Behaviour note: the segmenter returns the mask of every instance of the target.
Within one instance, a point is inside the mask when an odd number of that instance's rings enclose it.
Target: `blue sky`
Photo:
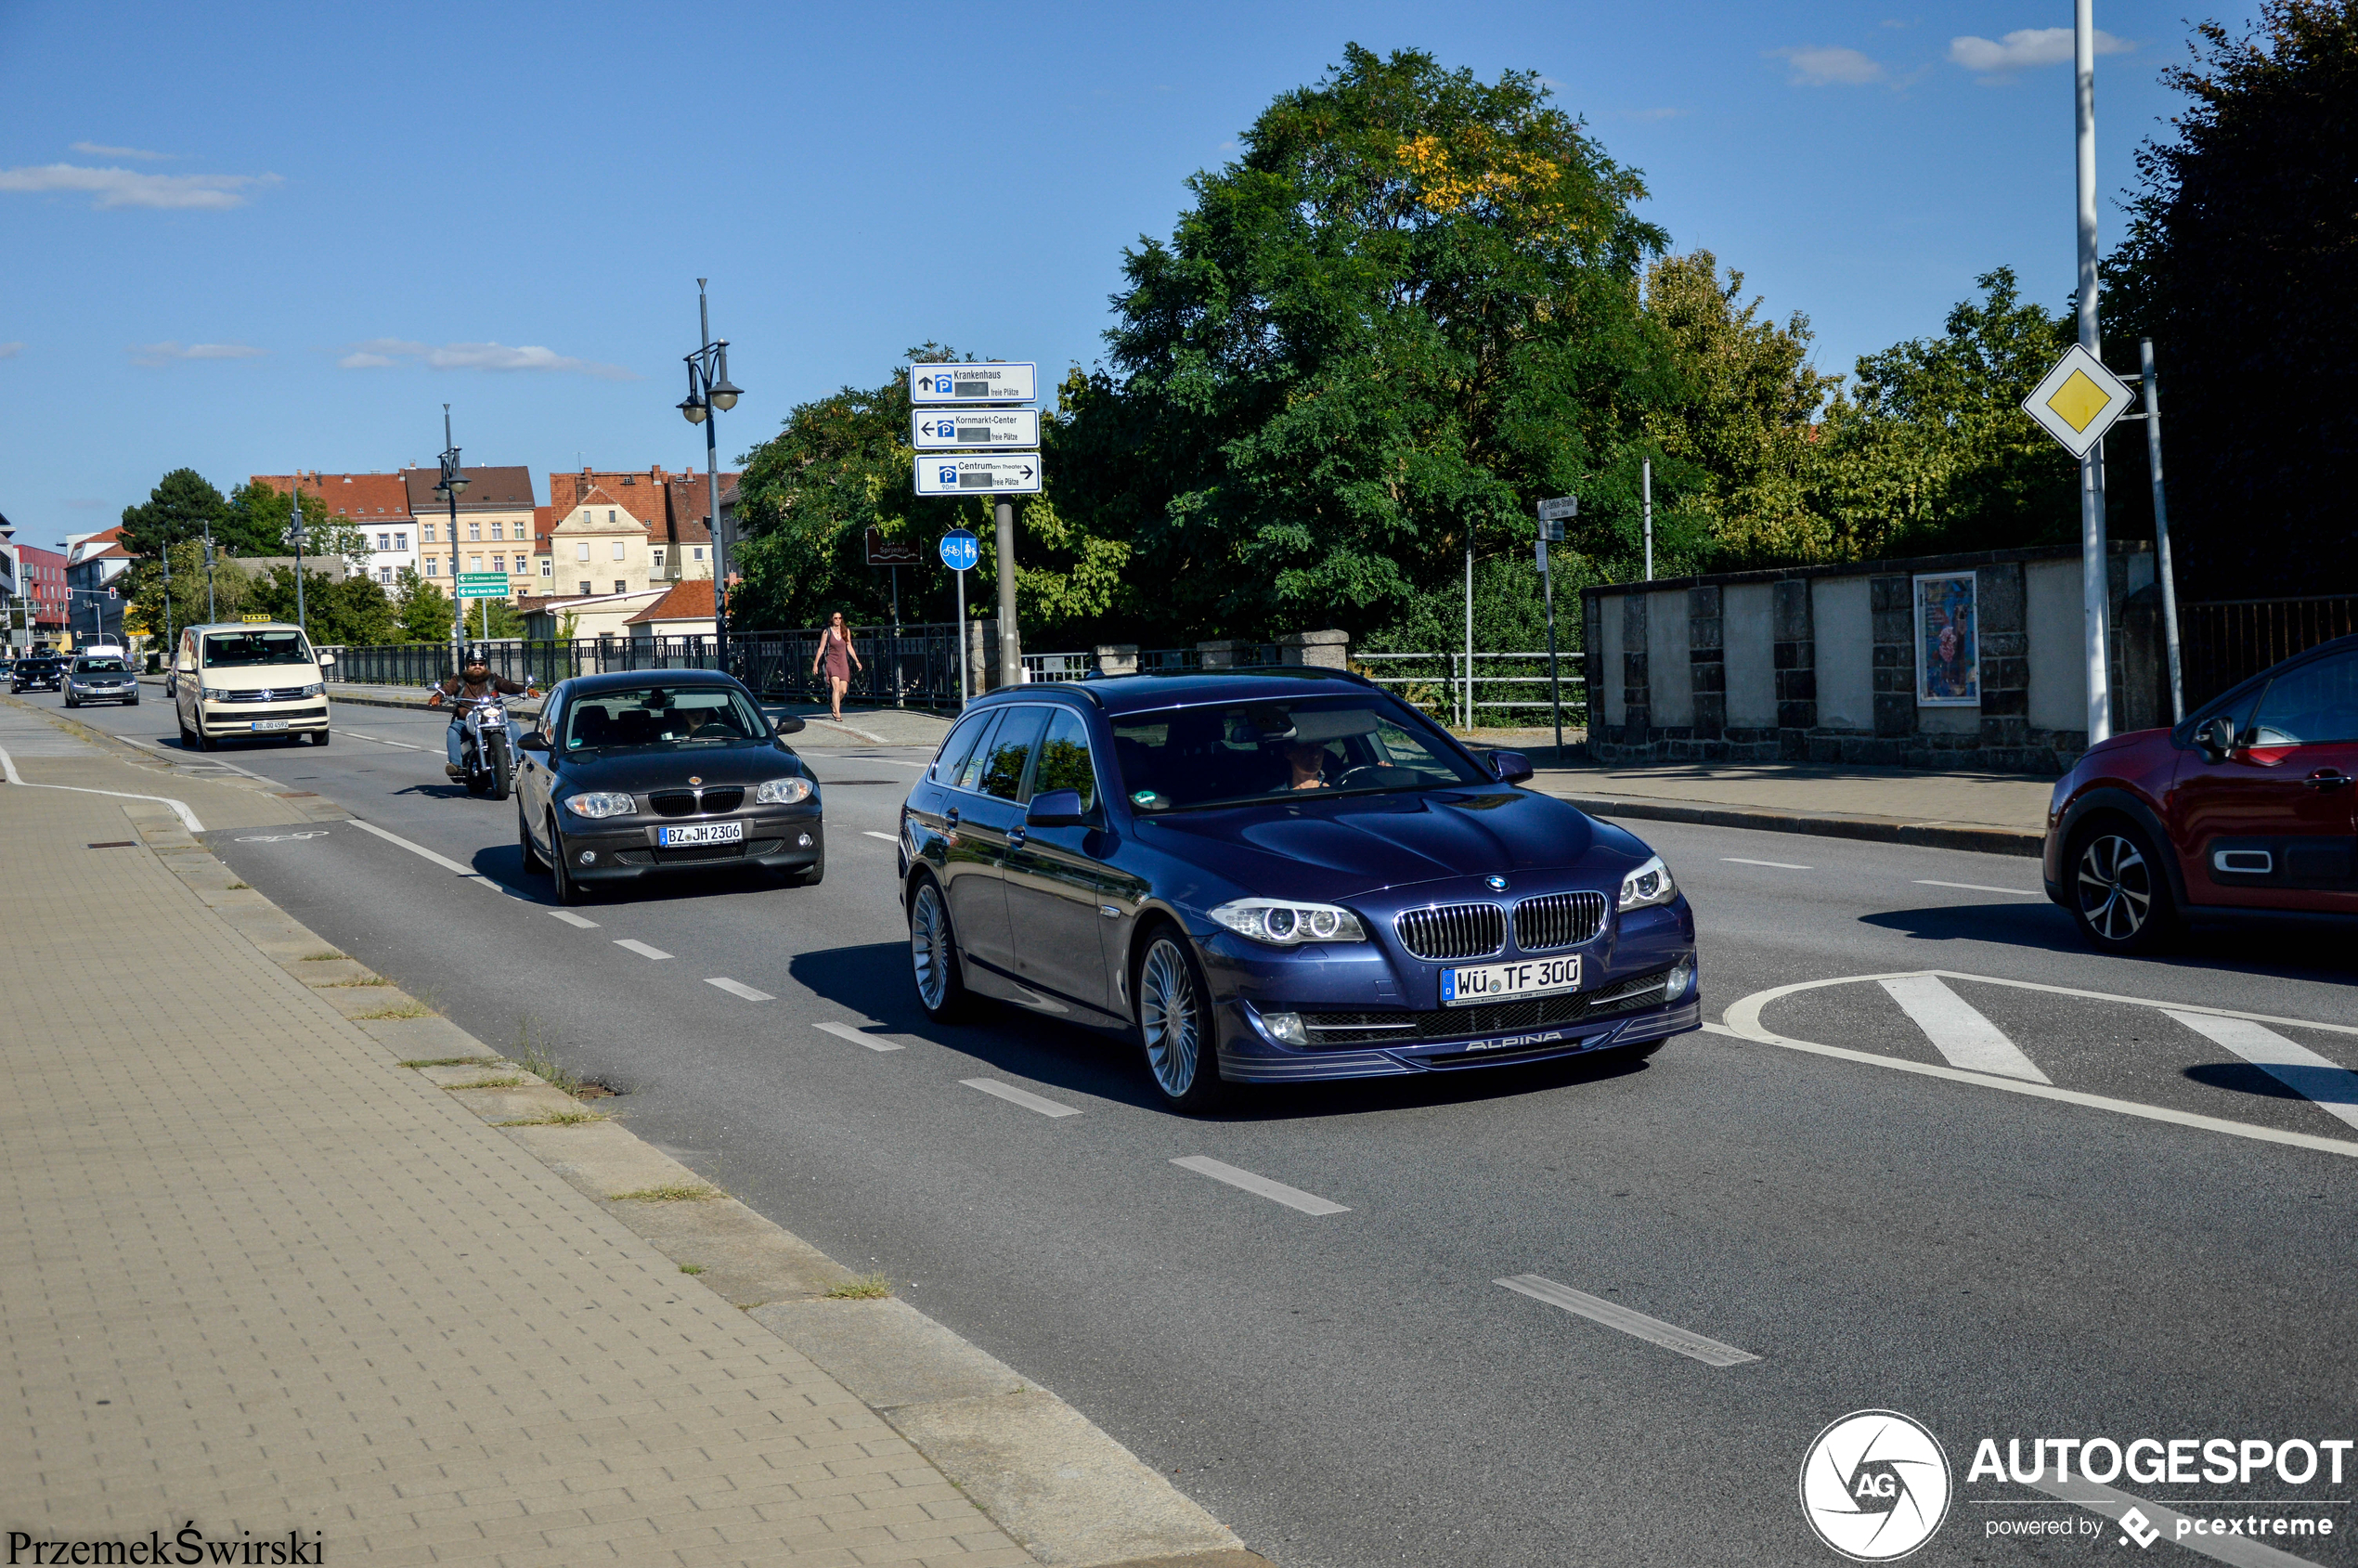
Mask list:
[[[2070,26],[2068,4],[1231,4],[944,6],[141,6],[6,0],[0,16],[0,503],[29,544],[108,525],[172,466],[193,465],[226,488],[253,472],[375,470],[433,460],[447,400],[468,461],[551,468],[700,464],[702,438],[677,415],[702,275],[745,398],[721,426],[724,461],[771,433],[797,401],[883,379],[906,346],[931,339],[992,357],[1095,363],[1123,246],[1170,230],[1190,174],[1233,157],[1235,136],[1277,92],[1315,80],[1351,41],[1382,51],[1415,45],[1482,74],[1536,70],[1618,160],[1641,169],[1676,249],[1710,248],[1780,315],[1807,312],[1825,370],[1905,337],[1930,333],[1981,271],[2012,264],[2034,297],[2060,307],[2073,280],[2070,69],[2039,31]],[[2109,244],[2135,146],[2178,107],[2156,77],[2184,52],[2183,5],[2099,3],[2099,170]]]

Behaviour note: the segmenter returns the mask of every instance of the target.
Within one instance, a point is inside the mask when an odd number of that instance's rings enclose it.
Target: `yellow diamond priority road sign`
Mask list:
[[[2022,404],[2023,409],[2077,458],[2084,458],[2134,399],[2134,391],[2082,347],[2075,345],[2049,370]]]

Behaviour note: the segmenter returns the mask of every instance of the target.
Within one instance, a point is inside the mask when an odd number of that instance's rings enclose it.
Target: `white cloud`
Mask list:
[[[2000,78],[2026,69],[2072,62],[2075,53],[2073,30],[2066,27],[2014,30],[1996,41],[1971,35],[1951,38],[1947,56],[1953,63],[1989,77]],[[2100,30],[2094,32],[2094,50],[2099,56],[2133,50],[2134,45]]]
[[[1885,79],[1885,67],[1863,53],[1848,47],[1805,45],[1785,47],[1766,51],[1768,57],[1785,59],[1790,69],[1789,81],[1795,85],[1865,84]]]
[[[25,345],[21,341],[0,342],[0,359],[14,358],[21,353]]]
[[[358,343],[337,363],[346,369],[382,368],[408,359],[436,369],[477,369],[496,371],[538,371],[579,374],[598,379],[623,381],[641,378],[623,367],[558,354],[548,347],[530,345],[512,347],[494,343],[456,343],[435,346],[416,341],[385,338]]]
[[[238,359],[263,356],[266,350],[240,343],[186,343],[168,342],[135,346],[130,349],[135,363],[145,366],[162,366],[177,361]]]
[[[71,150],[93,156],[114,158],[126,158],[142,161],[176,161],[179,155],[80,141],[71,144]]]
[[[247,189],[279,183],[279,175],[162,175],[118,168],[97,168],[59,163],[0,170],[0,192],[37,193],[69,191],[93,193],[95,208],[141,207],[155,209],[228,209],[245,204]]]

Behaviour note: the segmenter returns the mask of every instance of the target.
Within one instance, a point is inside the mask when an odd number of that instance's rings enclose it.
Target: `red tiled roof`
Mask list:
[[[250,475],[250,481],[285,495],[300,481],[304,493],[319,497],[331,514],[356,523],[405,520],[411,515],[410,490],[401,474],[378,473],[328,474],[313,472],[298,475]]]
[[[631,617],[624,624],[679,620],[711,619],[715,616],[713,583],[708,578],[678,582],[670,588],[664,597]]]
[[[534,527],[536,553],[544,555],[551,552],[550,533],[556,518],[556,510],[552,505],[534,508]]]
[[[592,471],[551,474],[550,497],[553,511],[562,515],[580,506],[593,504],[588,497],[591,491],[603,492],[597,503],[627,510],[639,523],[654,527],[663,524],[663,490],[668,476],[658,464],[645,471]]]
[[[522,466],[483,467],[466,466],[461,472],[470,483],[460,493],[458,511],[461,512],[516,511],[535,505],[535,491],[529,469]],[[416,515],[425,519],[449,512],[448,500],[435,492],[441,471],[421,467],[403,470],[399,477],[406,486],[409,503]]]

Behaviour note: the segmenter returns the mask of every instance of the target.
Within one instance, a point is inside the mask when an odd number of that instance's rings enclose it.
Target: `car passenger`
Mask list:
[[[1329,787],[1323,772],[1328,755],[1325,746],[1315,742],[1295,741],[1286,746],[1283,753],[1290,777],[1270,793],[1277,793]]]

